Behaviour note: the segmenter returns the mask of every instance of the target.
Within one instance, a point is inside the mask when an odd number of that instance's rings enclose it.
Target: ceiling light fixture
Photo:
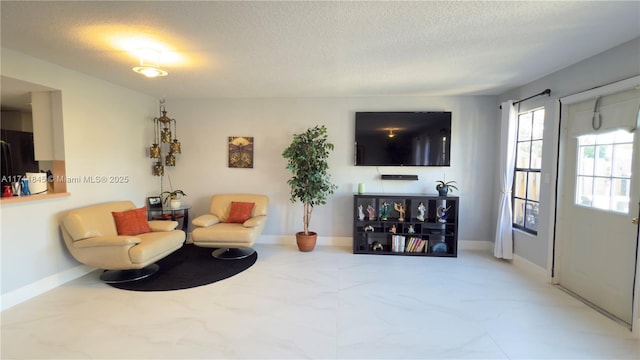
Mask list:
[[[153,49],[141,49],[138,51],[140,62],[140,66],[133,67],[133,71],[147,77],[160,77],[168,75],[168,72],[162,69],[160,69],[159,60],[160,55],[158,51]]]

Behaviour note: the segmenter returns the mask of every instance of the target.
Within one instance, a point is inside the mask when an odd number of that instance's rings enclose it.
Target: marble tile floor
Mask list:
[[[441,258],[353,255],[348,248],[318,247],[312,253],[299,253],[295,247],[257,244],[258,262],[245,272],[217,283],[193,289],[168,292],[134,292],[115,289],[99,282],[96,271],[1,313],[1,359],[12,359],[364,359],[640,359],[640,344],[627,329],[590,308],[554,286],[541,283],[485,252],[462,251],[457,258]]]

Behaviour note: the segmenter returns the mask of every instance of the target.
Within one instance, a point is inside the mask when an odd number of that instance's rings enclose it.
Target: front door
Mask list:
[[[638,229],[637,220],[640,210],[640,129],[631,131],[612,128],[603,130],[583,131],[577,136],[566,135],[571,131],[563,131],[564,153],[560,172],[562,185],[559,189],[559,200],[560,215],[558,223],[557,274],[558,284],[567,289],[608,313],[628,324],[632,324],[633,295],[638,239]],[[594,118],[594,127],[598,127],[598,118]],[[564,124],[572,119],[562,119]]]

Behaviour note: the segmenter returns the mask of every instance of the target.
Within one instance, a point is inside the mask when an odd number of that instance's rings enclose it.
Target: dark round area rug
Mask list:
[[[113,287],[125,290],[140,291],[165,291],[185,289],[210,284],[233,276],[251,267],[257,260],[257,251],[245,259],[229,260],[224,260],[213,258],[211,252],[216,249],[199,247],[187,243],[183,247],[156,263],[160,266],[157,273],[145,279],[122,283],[109,283]]]

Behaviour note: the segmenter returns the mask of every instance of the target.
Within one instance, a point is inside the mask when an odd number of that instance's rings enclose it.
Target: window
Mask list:
[[[518,113],[518,121],[515,170],[513,189],[513,227],[537,235],[538,226],[541,173],[544,120],[545,113],[544,108]]]
[[[619,130],[597,135],[590,134],[578,137],[577,170],[575,201],[576,205],[627,214],[629,211],[630,191],[634,134],[623,130]]]

